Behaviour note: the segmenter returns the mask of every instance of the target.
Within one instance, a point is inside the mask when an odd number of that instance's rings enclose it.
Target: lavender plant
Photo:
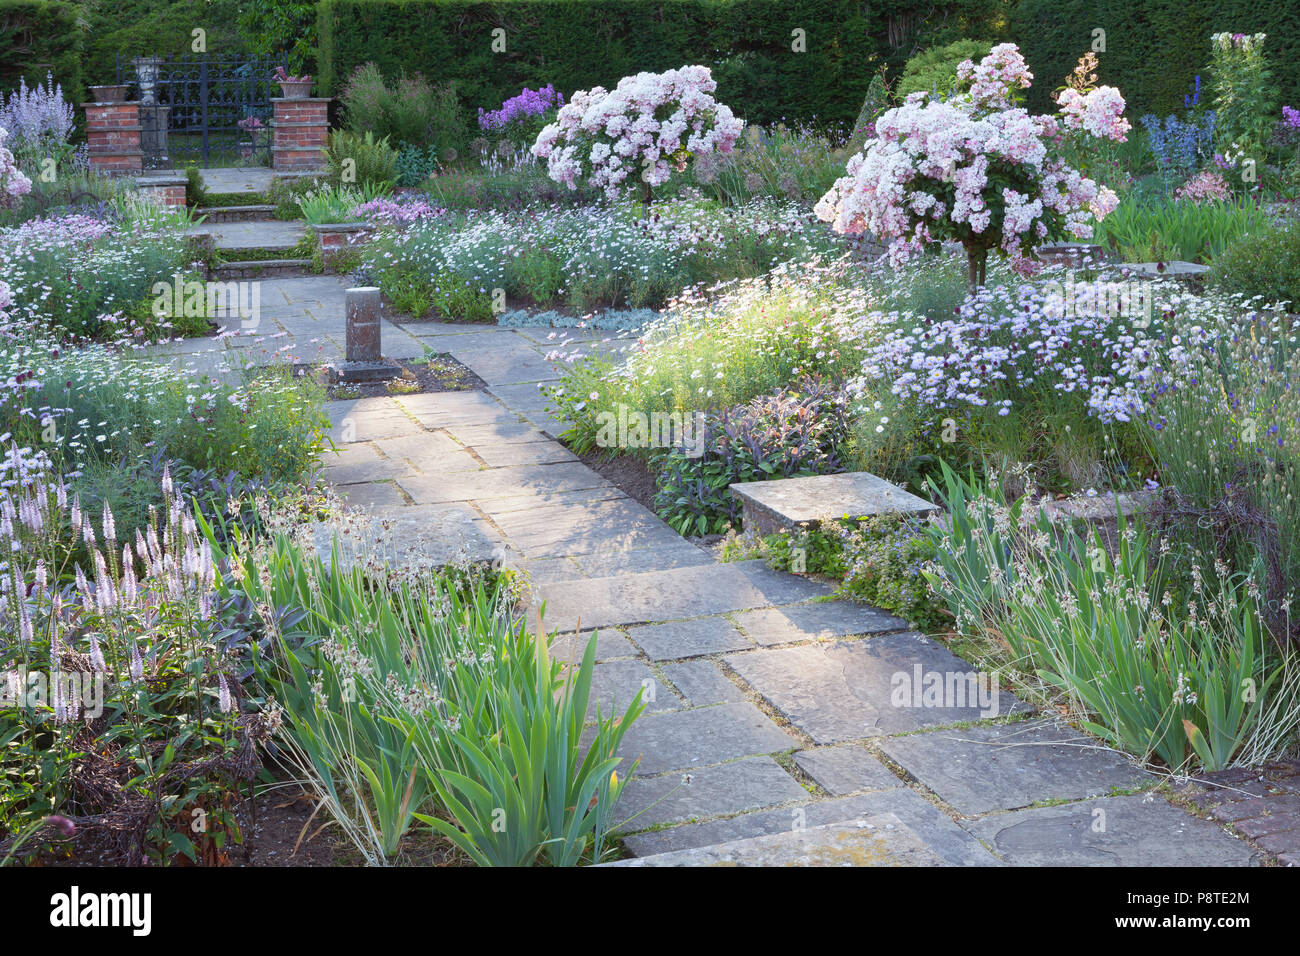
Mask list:
[[[42,164],[48,159],[53,160],[58,172],[72,172],[77,163],[70,163],[78,154],[71,141],[75,128],[75,111],[73,105],[64,99],[62,86],[54,82],[52,75],[47,75],[44,85],[27,86],[25,77],[21,78],[19,86],[0,107],[0,127],[10,131],[9,147],[18,159],[19,166],[34,175],[42,170]]]

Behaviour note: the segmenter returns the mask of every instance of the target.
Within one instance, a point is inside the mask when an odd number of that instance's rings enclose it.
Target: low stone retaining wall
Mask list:
[[[186,206],[186,198],[187,178],[182,175],[151,175],[138,177],[136,181],[141,197],[162,206]]]
[[[373,226],[367,223],[314,224],[311,228],[316,237],[316,244],[321,253],[323,263],[329,268],[340,253],[352,246],[367,241],[373,232]]]

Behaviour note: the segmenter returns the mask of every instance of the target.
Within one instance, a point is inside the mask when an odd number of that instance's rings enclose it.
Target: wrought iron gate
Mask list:
[[[279,96],[279,86],[273,78],[275,67],[288,65],[285,57],[231,57],[207,56],[164,58],[156,61],[156,80],[150,77],[151,70],[117,56],[117,83],[135,85],[140,91],[142,122],[148,130],[148,105],[166,108],[156,112],[160,125],[165,116],[167,164],[178,168],[192,161],[204,166],[230,165],[271,165],[271,96]]]

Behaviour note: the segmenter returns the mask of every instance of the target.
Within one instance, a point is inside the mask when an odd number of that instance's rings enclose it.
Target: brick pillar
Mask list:
[[[86,128],[91,172],[112,175],[128,174],[139,175],[143,168],[143,155],[141,147],[141,128],[138,102],[102,103],[83,103],[86,114]]]
[[[324,164],[326,142],[328,131],[328,110],[329,98],[272,98],[273,108],[272,127],[273,131],[272,166],[275,171],[300,171],[317,169]]]

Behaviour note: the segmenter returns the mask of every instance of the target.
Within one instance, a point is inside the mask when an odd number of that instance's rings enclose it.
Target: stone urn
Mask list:
[[[157,87],[161,67],[164,61],[161,57],[147,56],[134,57],[131,61],[136,73],[137,81],[140,91],[140,100],[143,105],[152,105],[157,103]]]
[[[93,98],[93,102],[100,103],[118,103],[125,102],[128,88],[125,84],[90,86],[89,90]]]
[[[279,81],[283,97],[287,99],[307,99],[310,95],[313,82],[310,78],[291,80],[283,80]]]

